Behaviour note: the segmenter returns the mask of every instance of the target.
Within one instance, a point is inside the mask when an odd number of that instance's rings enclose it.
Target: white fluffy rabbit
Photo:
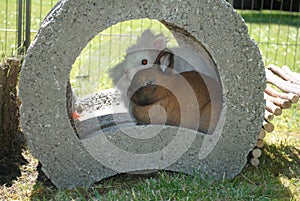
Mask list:
[[[109,74],[113,81],[113,83],[120,91],[121,95],[121,99],[127,107],[128,102],[127,93],[128,88],[133,78],[137,71],[147,68],[151,67],[156,59],[160,51],[167,47],[167,38],[161,34],[154,35],[149,29],[146,29],[138,39],[136,43],[132,46],[127,49],[125,59],[119,64],[109,70]],[[195,70],[202,74],[215,79],[218,80],[218,77],[215,71],[215,65],[212,60],[207,54],[203,55],[199,55],[192,50],[187,48],[177,47],[172,48],[168,48],[174,53],[174,71],[178,72],[178,73],[191,71]]]

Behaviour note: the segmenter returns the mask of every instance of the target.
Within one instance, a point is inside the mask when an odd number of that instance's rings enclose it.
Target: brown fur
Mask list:
[[[128,95],[131,100],[130,106],[133,117],[135,118],[138,124],[166,124],[176,126],[180,126],[204,132],[207,132],[211,121],[211,116],[212,112],[211,103],[209,92],[201,75],[196,71],[185,72],[178,74],[172,72],[174,55],[168,51],[163,50],[158,56],[154,66],[150,68],[139,71],[134,77],[128,90]],[[165,71],[161,70],[161,64],[166,62],[167,59],[168,67]],[[150,110],[154,108],[155,116],[150,118]],[[204,77],[206,82],[214,79],[208,77]],[[166,114],[166,120],[163,118]]]

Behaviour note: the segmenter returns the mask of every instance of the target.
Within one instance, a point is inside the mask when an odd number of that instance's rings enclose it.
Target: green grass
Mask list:
[[[148,176],[122,175],[107,179],[96,184],[89,188],[78,188],[71,190],[60,190],[56,188],[47,181],[42,179],[38,180],[38,173],[36,169],[37,162],[26,149],[23,154],[29,164],[20,165],[21,175],[11,186],[0,186],[0,200],[89,200],[93,199],[100,200],[300,200],[300,130],[299,126],[300,107],[298,103],[288,110],[284,110],[283,115],[275,118],[273,122],[275,126],[275,131],[267,135],[259,167],[255,168],[249,166],[245,167],[241,174],[232,179],[226,179],[216,182],[200,179],[199,175],[189,176],[178,173],[161,172]],[[75,63],[71,75],[72,85],[78,94],[82,95],[105,88],[112,86],[104,72],[119,61],[125,52],[127,46],[134,42],[145,27],[151,27],[158,31],[162,29],[166,35],[166,30],[158,24],[146,20],[142,26],[140,22],[120,24],[106,30],[95,38],[82,53]],[[265,64],[287,65],[296,71],[300,72],[299,25],[300,18],[298,13],[259,11],[240,11],[249,26],[249,33],[259,44]],[[37,30],[42,18],[55,2],[33,0],[33,29]],[[4,33],[0,29],[0,50],[3,57],[13,55],[15,50],[14,41],[16,36],[15,32]],[[5,14],[6,2],[9,2],[8,8],[15,10],[14,1],[0,0],[1,13],[0,28],[15,29],[15,15],[11,10],[6,20]],[[130,26],[134,28],[133,37],[119,37],[118,33],[131,33]],[[40,2],[48,5],[40,14]],[[12,41],[7,44],[5,50],[4,45],[5,40]],[[109,47],[118,52],[110,52]],[[86,58],[86,55],[91,56],[92,60]],[[117,34],[111,38],[110,34]]]
[[[130,175],[125,174],[110,178],[96,184],[89,188],[78,188],[71,190],[60,190],[56,188],[47,181],[36,181],[37,173],[34,168],[37,164],[37,160],[33,159],[28,152],[24,153],[25,158],[31,163],[21,167],[23,175],[14,183],[12,187],[0,187],[0,194],[4,199],[8,200],[12,199],[17,200],[90,200],[94,199],[99,200],[214,200],[300,200],[300,194],[299,190],[300,184],[300,170],[298,166],[300,161],[300,143],[296,144],[292,144],[283,137],[279,137],[276,143],[269,143],[265,146],[263,155],[260,159],[261,163],[258,168],[247,166],[239,175],[232,179],[224,179],[220,181],[213,181],[202,179],[196,174],[194,176],[190,176],[179,173],[172,173],[163,171],[146,176]]]
[[[248,26],[249,30],[249,35],[257,42],[263,57],[265,64],[273,63],[279,66],[286,65],[290,67],[295,71],[300,72],[300,13],[294,13],[279,11],[240,11]]]

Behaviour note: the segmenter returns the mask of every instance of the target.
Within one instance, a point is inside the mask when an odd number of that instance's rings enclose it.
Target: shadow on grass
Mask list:
[[[300,170],[299,166],[300,162],[300,149],[292,146],[281,145],[277,146],[273,144],[266,144],[263,149],[263,153],[260,159],[260,163],[258,167],[253,167],[248,165],[244,169],[241,174],[236,177],[235,179],[243,178],[249,181],[249,183],[252,183],[253,193],[257,197],[260,193],[263,198],[268,198],[282,200],[288,200],[300,198],[300,192],[293,193],[292,189],[298,188],[291,183],[288,185],[284,184],[283,181],[285,179],[290,181],[296,178],[300,178]],[[300,185],[300,180],[298,180],[296,185]]]
[[[52,199],[59,198],[59,200],[69,200],[75,198],[81,197],[81,200],[87,200],[96,194],[106,197],[104,196],[114,189],[119,189],[123,188],[125,191],[125,186],[127,187],[142,182],[149,178],[153,178],[158,177],[158,172],[144,175],[136,174],[122,174],[105,179],[101,181],[95,183],[92,187],[86,188],[82,187],[78,187],[74,189],[60,189],[56,188],[52,182],[48,179],[41,169],[41,165],[40,162],[37,168],[38,174],[37,181],[33,188],[31,195],[31,200],[47,200]]]
[[[21,173],[20,166],[28,163],[22,154],[22,150],[24,149],[25,145],[25,140],[23,135],[20,131],[14,136],[11,137],[13,138],[8,141],[2,142],[4,141],[0,141],[0,148],[1,146],[0,155],[0,185],[3,186],[1,185],[11,186],[13,182],[13,181],[17,180],[17,178],[21,176]],[[9,147],[7,144],[3,144],[3,143],[7,143],[8,142],[10,143]]]
[[[273,176],[281,176],[289,178],[289,179],[294,178],[300,178],[300,149],[293,146],[286,146],[282,145],[278,146],[272,145],[266,145],[265,150],[264,148],[264,153],[266,160],[262,165],[266,167],[269,167],[270,171],[275,175]]]
[[[179,173],[173,173],[162,171],[146,175],[135,175],[123,174],[109,178],[97,183],[93,187],[87,188],[78,188],[71,190],[63,190],[57,189],[40,171],[39,179],[33,188],[31,200],[42,199],[40,200],[57,199],[67,200],[78,198],[81,200],[88,200],[94,198],[100,198],[105,200],[114,199],[123,200],[124,197],[128,199],[133,198],[135,193],[143,197],[137,199],[155,199],[156,193],[164,199],[183,199],[187,197],[194,199],[205,199],[210,198],[214,200],[224,199],[233,200],[265,199],[270,200],[270,199],[289,200],[299,195],[294,195],[289,187],[283,184],[281,178],[284,177],[288,179],[299,178],[300,174],[300,150],[291,146],[285,146],[265,145],[263,156],[260,158],[261,164],[257,168],[247,165],[241,173],[232,179],[225,179],[221,181],[207,181],[197,176],[190,176]]]

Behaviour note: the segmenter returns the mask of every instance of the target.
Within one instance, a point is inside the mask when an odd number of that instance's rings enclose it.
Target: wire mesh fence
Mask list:
[[[43,19],[49,11],[54,5],[58,0],[0,0],[1,15],[0,26],[0,54],[1,58],[18,55],[23,55],[30,44],[30,43],[36,34]]]
[[[300,71],[300,0],[228,0],[238,11],[245,20],[248,26],[250,35],[258,44],[262,54],[264,62],[267,64],[273,63],[280,66],[285,65],[290,66],[293,70]],[[78,57],[73,66],[70,78],[73,87],[78,95],[85,95],[103,89],[111,87],[111,81],[109,81],[106,70],[121,62],[126,53],[126,49],[135,42],[145,29],[151,29],[156,33],[163,33],[169,40],[169,45],[176,45],[176,41],[168,29],[157,20],[141,19],[119,23],[101,32],[93,39],[90,42]],[[1,58],[20,54],[24,54],[24,50],[33,39],[36,34],[43,19],[58,0],[0,0],[1,13],[0,28],[0,48]]]

